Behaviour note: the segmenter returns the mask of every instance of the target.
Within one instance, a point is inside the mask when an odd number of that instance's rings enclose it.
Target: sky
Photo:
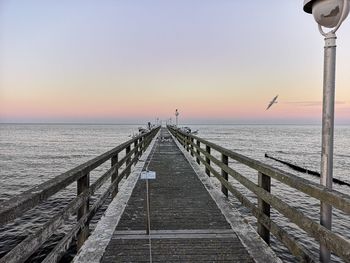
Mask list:
[[[159,118],[165,120],[174,117],[175,108],[180,110],[179,123],[224,124],[320,124],[322,111],[323,39],[312,16],[303,12],[303,0],[250,0],[99,0],[62,0],[58,1],[42,0],[0,0],[0,122],[77,122],[100,123],[141,123]],[[337,33],[336,124],[350,124],[350,19],[347,19]],[[278,94],[278,103],[266,112],[267,103]]]

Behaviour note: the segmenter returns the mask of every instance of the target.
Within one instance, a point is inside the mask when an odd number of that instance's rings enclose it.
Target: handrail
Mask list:
[[[176,131],[181,134],[189,137],[199,141],[203,144],[209,146],[210,148],[222,153],[236,161],[273,178],[313,197],[329,204],[347,213],[350,213],[350,196],[335,190],[330,190],[321,185],[296,176],[296,175],[281,170],[253,159],[227,149],[194,135],[185,133],[179,130]],[[193,145],[195,147],[197,146]]]
[[[74,168],[55,177],[20,194],[10,199],[0,203],[0,226],[5,224],[20,216],[25,212],[39,204],[58,192],[70,184],[84,176],[87,173],[93,170],[115,155],[121,152],[125,148],[141,138],[144,138],[152,132],[140,135],[116,147],[111,150],[96,157]]]
[[[132,165],[136,164],[142,152],[144,152],[161,127],[156,127],[150,131],[140,135],[78,166],[62,174],[0,204],[0,225],[3,225],[21,216],[27,211],[35,207],[53,195],[77,180],[78,195],[58,214],[52,218],[34,234],[30,235],[0,259],[0,263],[19,262],[23,262],[31,256],[57,229],[65,220],[70,215],[78,212],[77,223],[69,233],[61,240],[57,246],[46,258],[44,262],[57,262],[68,248],[74,237],[78,235],[78,248],[83,244],[88,235],[88,223],[96,212],[111,194],[113,198],[117,191],[119,182],[130,173]],[[111,158],[111,167],[90,186],[89,173]],[[93,205],[89,210],[89,198],[110,178],[112,178],[110,186],[108,188]],[[125,156],[118,161],[118,154],[125,149]],[[119,173],[120,167],[123,167],[123,171]]]
[[[191,154],[197,161],[205,166],[205,170],[208,175],[212,174],[219,180],[222,185],[222,191],[226,196],[228,191],[235,195],[242,204],[251,210],[252,214],[258,219],[258,232],[265,241],[269,244],[269,234],[270,232],[278,238],[290,251],[294,255],[302,262],[312,262],[316,261],[310,252],[298,244],[298,242],[272,220],[269,218],[270,205],[291,221],[328,248],[347,262],[350,262],[350,240],[327,229],[314,221],[295,208],[270,193],[270,178],[273,178],[308,195],[324,202],[326,202],[346,213],[350,213],[350,196],[334,190],[329,190],[320,185],[301,178],[250,158],[234,152],[194,135],[182,131],[173,126],[168,126],[169,130],[177,139]],[[228,165],[227,158],[230,158],[259,172],[259,184],[254,183]],[[248,200],[243,194],[230,184],[226,175],[228,174],[255,194],[258,198],[258,207]],[[221,161],[212,154],[211,149],[215,150],[222,155]],[[221,169],[221,173],[211,166],[211,162]]]

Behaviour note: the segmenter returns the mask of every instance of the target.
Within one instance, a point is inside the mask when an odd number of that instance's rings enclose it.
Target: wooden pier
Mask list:
[[[77,244],[78,251],[73,261],[78,263],[87,262],[263,262],[281,262],[270,247],[270,233],[284,245],[299,262],[318,262],[318,258],[299,240],[270,218],[270,210],[275,209],[291,223],[298,227],[344,261],[350,263],[350,240],[345,236],[325,228],[318,222],[304,214],[299,210],[273,194],[271,179],[283,184],[316,199],[329,204],[346,214],[350,214],[350,196],[324,187],[229,150],[172,126],[165,128],[156,127],[73,169],[4,202],[0,203],[0,226],[3,226],[22,216],[71,184],[76,182],[77,194],[60,213],[54,215],[37,231],[26,238],[0,259],[0,263],[7,262],[24,262],[50,238],[72,216],[76,216],[76,223],[71,229],[46,256],[43,262],[58,262],[72,244]],[[229,194],[233,196],[257,218],[257,231],[232,207],[228,198]],[[156,171],[156,179],[149,181],[150,216],[147,222],[146,181],[140,179],[141,172],[147,170]],[[111,200],[107,209],[93,231],[89,232],[89,222],[96,213],[107,200]],[[257,183],[250,180],[234,168],[235,162],[244,165],[257,172]],[[92,183],[89,173],[107,161],[111,163],[108,170]],[[257,197],[257,205],[248,198],[234,184],[241,184]],[[212,185],[212,175],[221,183],[221,188]],[[104,186],[104,191],[98,195],[96,191]],[[145,230],[150,226],[149,235]]]
[[[112,216],[120,219],[116,226],[105,249],[101,248],[100,235],[98,227],[82,248],[75,262],[204,262],[274,262],[279,261],[254,231],[249,231],[249,226],[238,219],[240,215],[236,214],[232,222],[228,221],[190,164],[165,128],[163,128],[148,157],[145,165],[148,169],[156,172],[156,180],[150,180],[150,198],[151,202],[150,224],[151,228],[150,235],[146,234],[146,189],[144,180],[137,180],[139,175],[135,173],[136,184],[122,214]],[[236,233],[233,228],[243,228],[250,237],[245,237],[240,233]],[[100,224],[105,226],[106,222],[102,219]]]

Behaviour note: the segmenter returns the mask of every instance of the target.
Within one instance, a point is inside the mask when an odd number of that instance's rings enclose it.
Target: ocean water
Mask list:
[[[132,134],[137,132],[138,125],[24,125],[0,124],[0,202],[58,175],[112,148],[129,139]],[[315,182],[319,182],[319,178],[311,175],[299,173],[280,163],[264,157],[264,153],[318,172],[320,165],[321,126],[254,125],[190,125],[193,130],[199,129],[199,136],[226,148]],[[37,229],[55,212],[63,208],[75,195],[75,184],[56,195],[38,208],[0,230],[0,256]],[[350,126],[337,126],[335,130],[334,171],[334,177],[350,183]],[[319,221],[319,202],[272,179],[272,192],[286,202],[299,209],[315,221]],[[318,245],[301,230],[286,219],[276,211],[272,210],[272,218],[290,233],[317,256]],[[350,238],[350,216],[334,209],[333,230]],[[30,260],[39,263],[43,256],[68,229],[68,224],[52,239],[40,253]],[[273,237],[271,246],[285,262],[297,262]],[[253,181],[257,183],[257,172],[244,166],[232,161],[231,166]],[[231,195],[230,200],[234,205],[252,224],[256,226],[256,219]],[[232,183],[252,201],[256,203],[256,196],[232,180]],[[334,184],[334,189],[350,195],[350,187]],[[107,169],[109,163],[95,171],[92,175],[92,181],[102,174],[103,169]],[[342,262],[334,256],[334,262]],[[216,179],[211,180],[220,187]],[[38,218],[38,214],[43,215]]]

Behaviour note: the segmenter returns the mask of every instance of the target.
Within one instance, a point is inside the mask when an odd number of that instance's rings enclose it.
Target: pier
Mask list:
[[[128,141],[101,155],[22,194],[0,204],[0,224],[5,225],[20,217],[72,183],[77,182],[77,195],[62,212],[54,216],[37,232],[29,236],[1,258],[0,262],[24,262],[65,223],[68,216],[76,216],[76,223],[49,253],[43,262],[58,262],[73,243],[77,244],[78,250],[73,262],[248,262],[281,262],[270,247],[270,234],[279,240],[299,262],[318,262],[318,258],[303,245],[301,240],[296,239],[270,217],[270,209],[275,209],[287,219],[346,262],[350,262],[350,241],[346,237],[327,229],[292,206],[273,194],[271,179],[275,180],[320,201],[325,202],[345,213],[350,214],[350,196],[333,190],[327,190],[322,186],[236,153],[172,126],[162,128],[157,127]],[[257,218],[257,229],[253,228],[229,202],[228,196],[233,196]],[[93,231],[89,232],[89,223],[92,217],[108,199],[112,200]],[[235,169],[235,162],[248,167],[257,173],[258,182],[253,182]],[[111,167],[94,182],[90,181],[89,173],[109,160]],[[256,196],[257,204],[253,202],[236,188],[234,184],[241,184]],[[142,180],[139,175],[144,171],[153,171],[156,175],[155,180]],[[93,204],[91,197],[96,195],[97,189],[107,184],[107,188],[96,199]],[[221,184],[220,188],[213,185],[211,177],[215,177]]]
[[[82,248],[75,262],[174,262],[274,262],[278,262],[264,242],[250,228],[243,220],[239,220],[239,215],[228,215],[232,222],[228,221],[200,179],[167,130],[163,127],[158,138],[150,152],[145,165],[148,169],[156,172],[156,180],[150,180],[150,197],[151,203],[150,224],[151,228],[150,235],[146,235],[147,219],[145,206],[146,192],[145,181],[138,179],[139,174],[134,174],[136,184],[122,214],[112,213],[116,225],[113,233],[109,236],[110,240],[108,244],[102,241],[98,228]],[[109,225],[109,218],[100,224]],[[244,228],[245,234],[240,230],[236,232],[238,228]],[[246,244],[241,243],[243,238]],[[115,219],[120,217],[119,222]],[[101,244],[106,247],[100,248]]]

